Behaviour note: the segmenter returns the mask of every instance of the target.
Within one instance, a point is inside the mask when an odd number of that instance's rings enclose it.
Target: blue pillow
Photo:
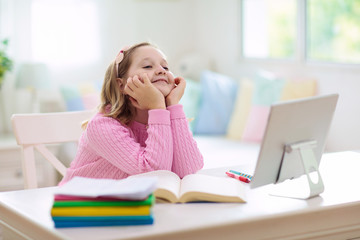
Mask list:
[[[84,106],[81,95],[79,92],[79,91],[76,86],[70,85],[65,85],[60,87],[60,90],[65,102],[67,111],[77,111],[84,110]]]
[[[186,79],[186,88],[183,96],[180,101],[180,102],[183,106],[184,111],[186,115],[189,120],[189,125],[191,132],[192,130],[193,133],[199,109],[201,96],[201,86],[200,82],[197,82],[190,79]]]
[[[194,134],[226,134],[227,129],[228,125],[234,106],[236,97],[238,90],[238,83],[230,77],[217,73],[209,71],[204,71],[201,75],[201,79],[202,97],[200,102],[200,106],[194,130]]]
[[[97,82],[83,82],[75,84],[69,84],[60,86],[60,91],[62,95],[66,105],[66,111],[78,111],[86,109],[95,109],[100,102],[100,90],[101,88]]]
[[[81,97],[77,97],[70,99],[67,101],[66,102],[66,110],[69,111],[81,111],[85,109],[83,102]]]

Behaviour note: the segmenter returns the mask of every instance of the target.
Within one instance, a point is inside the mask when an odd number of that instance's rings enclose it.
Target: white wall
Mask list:
[[[94,0],[98,8],[101,52],[99,59],[92,65],[67,67],[61,66],[52,69],[54,78],[57,82],[66,80],[72,82],[85,79],[92,80],[102,80],[106,67],[113,59],[121,46],[143,41],[149,40],[157,44],[167,55],[172,66],[176,64],[178,59],[194,51],[215,61],[215,70],[228,75],[236,79],[240,79],[245,76],[252,76],[256,70],[260,68],[272,71],[286,78],[300,78],[307,77],[319,79],[319,94],[340,92],[340,98],[330,134],[328,144],[330,150],[360,149],[360,108],[356,106],[360,101],[358,90],[360,86],[360,67],[322,66],[298,61],[292,62],[281,62],[249,61],[240,58],[240,2],[236,0],[214,0],[210,1],[206,0],[120,0]],[[29,49],[31,42],[30,20],[31,16],[29,12],[30,0],[7,0],[13,7],[9,9],[13,12],[9,20],[14,26],[14,30],[10,32],[12,44],[12,53],[18,63],[25,60],[31,59],[32,55]]]
[[[102,79],[106,68],[110,62],[114,59],[121,47],[143,41],[151,41],[160,47],[168,56],[170,62],[187,52],[194,50],[194,36],[196,29],[193,25],[194,8],[191,7],[191,1],[177,0],[167,1],[119,0],[94,0],[99,16],[99,27],[100,50],[101,54],[97,61],[90,65],[60,66],[62,65],[52,66],[53,77],[56,82],[65,81],[77,81],[80,79],[86,79],[93,80]],[[33,60],[34,53],[31,50],[32,43],[31,24],[31,0],[6,0],[10,2],[12,13],[10,19],[13,23],[15,30],[10,32],[11,46],[13,54],[17,63]],[[69,0],[65,0],[65,2],[72,2]],[[93,50],[89,48],[89,53]],[[81,18],[81,12],[78,17]]]
[[[119,1],[115,0],[107,0],[105,1],[97,1],[98,8],[99,6],[102,45],[103,59],[102,69],[107,66],[109,62],[113,60],[122,46],[144,41],[149,41],[155,43],[168,57],[170,64],[175,63],[175,60],[184,53],[194,51],[194,35],[196,31],[192,24],[193,20],[194,10],[191,6],[191,1],[178,0],[166,1],[123,0]]]

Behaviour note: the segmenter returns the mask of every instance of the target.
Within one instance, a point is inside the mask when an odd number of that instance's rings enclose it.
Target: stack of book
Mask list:
[[[108,226],[135,225],[153,224],[154,220],[152,213],[152,206],[154,205],[155,199],[153,192],[155,190],[157,179],[151,178],[127,179],[122,180],[100,179],[95,179],[76,177],[64,185],[58,188],[54,195],[54,201],[51,210],[51,216],[54,222],[56,228],[73,227]]]

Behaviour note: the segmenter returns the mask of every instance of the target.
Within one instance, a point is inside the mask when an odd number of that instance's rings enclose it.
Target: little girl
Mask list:
[[[80,139],[77,154],[59,185],[64,184],[75,176],[80,176],[94,178],[102,178],[121,179],[136,174],[157,170],[169,170],[174,172],[182,178],[188,174],[195,173],[203,167],[203,158],[189,129],[187,119],[179,102],[184,93],[186,83],[184,79],[180,77],[174,78],[173,74],[169,71],[168,64],[164,55],[160,50],[148,43],[140,43],[120,51],[115,60],[107,69],[101,92],[101,99],[100,110],[88,123],[85,130]]]

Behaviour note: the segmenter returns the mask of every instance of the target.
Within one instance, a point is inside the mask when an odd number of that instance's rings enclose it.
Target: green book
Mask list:
[[[108,200],[59,200],[55,200],[53,204],[53,208],[64,207],[86,207],[113,206],[151,206],[155,203],[155,198],[153,194],[151,194],[147,199],[140,201],[134,201]]]

